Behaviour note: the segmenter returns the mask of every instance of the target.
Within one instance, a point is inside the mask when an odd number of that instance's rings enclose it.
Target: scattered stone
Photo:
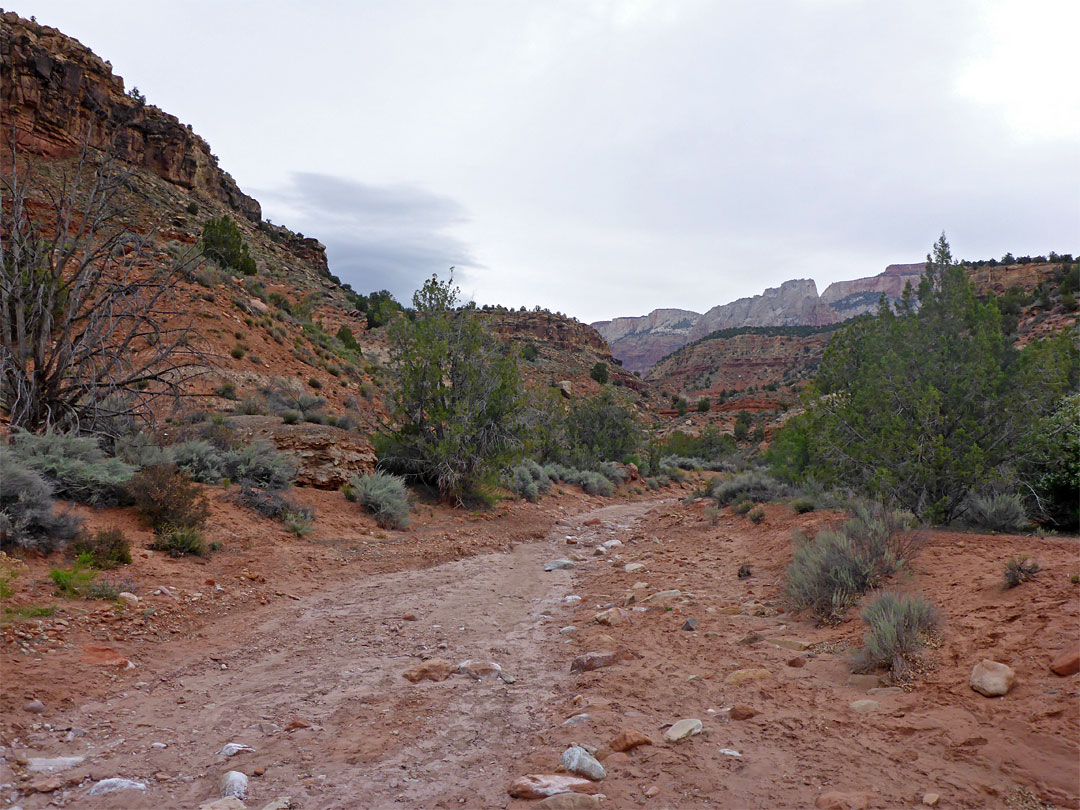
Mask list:
[[[630,756],[624,752],[613,752],[602,758],[605,768],[616,768],[630,763]],[[600,758],[599,753],[596,757]]]
[[[138,596],[130,592],[119,592],[117,599],[127,605],[135,607],[140,601]]]
[[[263,806],[260,810],[291,810],[296,806],[291,797],[285,796],[277,799]]]
[[[623,545],[621,541],[617,539],[612,539],[602,543],[601,546],[606,549],[621,547]]]
[[[1060,653],[1053,661],[1050,666],[1051,671],[1058,676],[1067,676],[1075,674],[1080,671],[1080,646],[1070,650],[1066,650]]]
[[[857,713],[870,713],[878,711],[880,708],[880,703],[874,700],[868,699],[855,700],[850,704],[850,708]]]
[[[664,739],[670,742],[678,742],[701,733],[703,727],[700,719],[688,718],[680,720],[671,726],[664,734]]]
[[[606,771],[599,761],[581,746],[571,746],[561,755],[560,762],[566,771],[584,777],[593,781],[602,781],[606,776]]]
[[[516,678],[510,674],[504,671],[499,671],[498,676],[504,683],[508,684],[512,684],[516,682]]]
[[[859,691],[865,692],[872,688],[877,688],[881,686],[881,682],[878,676],[870,674],[862,674],[858,675],[850,675],[846,682],[846,687]]]
[[[34,699],[24,704],[23,710],[29,713],[39,714],[45,712],[45,706],[39,699]]]
[[[596,788],[595,783],[589,780],[573,776],[550,774],[530,774],[517,778],[508,788],[508,792],[513,798],[532,799],[539,799],[570,792],[587,793],[593,792]]]
[[[685,631],[694,631],[698,628],[698,623],[696,619],[691,617],[683,624],[681,629]]]
[[[769,638],[768,641],[776,646],[788,649],[797,652],[805,652],[812,646],[809,642],[793,639],[783,639]]]
[[[580,793],[560,793],[546,798],[533,805],[540,810],[592,810],[601,806],[599,797]]]
[[[571,569],[575,567],[575,563],[573,561],[565,559],[555,559],[544,564],[544,571],[548,572],[565,569]]]
[[[602,545],[594,548],[594,556],[605,556],[607,553],[607,549]]]
[[[30,786],[33,791],[40,793],[51,793],[59,790],[62,786],[62,782],[57,778],[51,778],[53,779],[41,780],[34,783]]]
[[[580,596],[576,595],[569,595],[563,598],[563,602],[570,605],[574,605],[579,603],[583,600]]]
[[[648,736],[636,729],[632,728],[625,728],[613,739],[609,745],[610,749],[615,752],[624,752],[643,745],[652,745],[653,741]]]
[[[582,525],[588,527],[600,525],[602,524],[602,519],[595,517],[594,518],[590,518],[584,521]]]
[[[246,810],[246,807],[242,801],[234,796],[229,796],[200,804],[198,810]]]
[[[123,790],[135,790],[144,791],[148,788],[143,782],[121,778],[107,778],[99,781],[90,788],[87,795],[102,795]]]
[[[125,657],[118,651],[110,647],[94,645],[84,645],[83,650],[83,659],[88,663],[100,666],[111,667],[123,670],[135,668],[135,664]]]
[[[311,727],[311,724],[299,718],[294,718],[289,721],[285,727],[284,731],[292,731],[302,729],[307,729]]]
[[[431,659],[417,665],[403,673],[403,677],[413,683],[418,683],[422,680],[429,680],[438,682],[446,680],[455,670],[454,665],[443,659]]]
[[[168,747],[166,743],[159,742],[151,743],[151,748],[159,750],[163,750]]]
[[[646,798],[652,798],[659,794],[660,790],[658,786],[654,785],[651,785],[643,790],[643,792]]]
[[[246,745],[235,743],[227,743],[218,753],[220,756],[231,757],[243,752],[249,752],[254,753],[255,749]]]
[[[591,671],[610,666],[617,663],[621,657],[619,651],[613,652],[591,652],[575,658],[572,662],[570,669],[571,673],[578,673]]]
[[[409,612],[402,615],[402,621],[417,621],[418,619],[417,614]]]
[[[221,779],[220,790],[222,798],[233,797],[242,800],[246,798],[248,790],[248,777],[241,772],[233,770],[225,773]]]
[[[51,758],[39,757],[29,758],[26,766],[29,771],[34,772],[44,772],[53,773],[69,769],[78,765],[85,760],[85,756],[73,756],[69,757],[55,757]]]
[[[571,625],[561,628],[559,631],[560,635],[569,635],[577,630],[576,626]]]
[[[750,719],[758,714],[757,710],[746,704],[736,704],[730,709],[729,716],[731,719],[740,721]]]
[[[583,724],[591,720],[591,715],[586,712],[581,712],[583,713],[574,714],[562,723],[563,726]]]
[[[766,679],[771,677],[771,673],[766,669],[760,668],[739,669],[725,677],[725,684],[732,686],[736,686],[749,681],[760,679]]]
[[[645,566],[643,563],[637,562],[633,562],[631,563],[627,563],[624,567],[624,572],[629,573],[633,573],[644,570]]]
[[[983,660],[973,668],[970,678],[970,685],[973,690],[987,697],[1002,696],[1008,693],[1015,683],[1015,672],[1007,665],[987,659]]]
[[[800,668],[804,667],[806,663],[806,659],[800,656],[797,656],[790,659],[786,662],[786,665],[793,668]]]
[[[677,589],[668,589],[670,590],[665,590],[655,593],[643,600],[647,602],[672,597],[677,597],[682,596],[682,592]]]
[[[722,748],[719,750],[719,754],[733,758],[741,759],[742,757],[741,753],[734,749],[726,748]]]
[[[594,618],[597,623],[613,627],[620,626],[626,622],[627,618],[626,612],[622,609],[617,607],[613,607],[596,614]]]
[[[740,579],[750,578],[752,575],[752,571],[749,565],[743,563],[738,570],[737,577]]]
[[[922,804],[929,807],[933,807],[937,806],[940,800],[940,796],[938,793],[928,792],[922,798]]]
[[[899,694],[903,694],[904,690],[902,688],[893,686],[895,687],[881,687],[868,690],[868,694],[877,697],[886,697]]]
[[[480,661],[466,660],[458,664],[457,668],[457,672],[471,677],[475,680],[481,680],[486,677],[500,675],[502,671],[502,667],[498,663],[489,661]]]
[[[752,632],[737,641],[737,644],[744,646],[750,646],[763,640],[764,636],[757,632]]]
[[[631,586],[633,590],[639,590],[648,588],[648,583],[641,581],[637,581]]]
[[[819,810],[868,810],[870,803],[870,795],[866,793],[856,792],[829,791],[818,796],[815,802],[815,807]]]

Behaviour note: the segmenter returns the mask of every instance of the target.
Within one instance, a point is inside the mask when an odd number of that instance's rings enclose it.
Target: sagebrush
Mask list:
[[[883,593],[862,611],[862,617],[869,629],[864,636],[864,645],[854,658],[853,669],[858,672],[865,672],[877,669],[888,669],[896,679],[906,679],[923,645],[940,621],[937,609],[928,601],[917,595],[898,596],[891,593]]]
[[[381,527],[402,529],[408,526],[410,510],[407,491],[403,479],[381,471],[350,478],[350,485],[355,495],[355,501],[372,513]]]

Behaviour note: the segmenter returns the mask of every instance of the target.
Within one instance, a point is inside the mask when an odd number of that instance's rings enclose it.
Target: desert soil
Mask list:
[[[784,611],[782,581],[794,527],[812,531],[838,515],[796,515],[786,504],[770,504],[760,525],[730,514],[709,521],[702,503],[683,504],[676,489],[661,497],[609,501],[566,494],[480,516],[434,508],[409,532],[386,533],[346,517],[336,493],[301,491],[320,511],[318,532],[303,541],[264,536],[278,531],[215,500],[215,517],[235,541],[204,564],[137,554],[142,601],[129,609],[66,604],[55,617],[11,623],[3,628],[0,807],[195,808],[218,797],[218,780],[230,769],[251,777],[247,807],[259,808],[287,795],[297,808],[526,808],[536,803],[511,798],[506,787],[520,775],[556,773],[561,752],[572,743],[594,746],[607,769],[600,807],[704,808],[917,807],[933,792],[943,807],[1080,807],[1080,708],[1077,676],[1059,677],[1047,665],[1080,637],[1076,539],[933,532],[909,573],[892,586],[924,594],[938,605],[946,621],[925,673],[904,690],[850,676],[848,661],[863,632],[856,611],[839,627],[821,627]],[[413,684],[402,674],[430,659],[499,663],[505,677],[459,675]],[[1005,697],[983,698],[967,685],[972,666],[985,657],[1009,664],[1017,673],[1016,686]],[[1000,586],[1003,561],[1018,552],[1035,556],[1044,567],[1036,579],[1008,591]],[[618,663],[586,673],[571,673],[572,660],[589,652],[617,652]],[[607,746],[625,728],[644,732],[654,743],[612,755]],[[111,776],[139,780],[148,787],[91,797],[94,782]],[[701,720],[703,732],[677,743],[664,741],[666,726],[686,717]],[[53,771],[29,769],[41,757],[86,757]],[[545,562],[577,555],[575,567],[545,572]],[[217,753],[229,742],[256,749],[227,758]],[[735,684],[727,676],[749,668],[763,676]],[[119,511],[92,519],[117,524],[131,519]],[[611,606],[618,608],[603,625],[594,617]],[[27,708],[35,697],[45,705],[41,714]]]

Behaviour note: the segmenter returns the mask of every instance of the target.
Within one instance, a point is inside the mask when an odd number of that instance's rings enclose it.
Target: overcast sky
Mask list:
[[[361,292],[387,287],[405,301],[423,279],[454,266],[464,292],[479,302],[548,307],[589,321],[665,307],[703,310],[799,276],[814,278],[821,289],[834,280],[877,274],[889,263],[920,261],[942,229],[961,258],[1080,251],[1080,85],[1075,52],[1080,6],[1075,0],[891,0],[311,0],[307,2],[36,0],[16,10],[82,40],[157,105],[195,127],[244,189],[263,202],[264,216],[327,243],[332,270]]]

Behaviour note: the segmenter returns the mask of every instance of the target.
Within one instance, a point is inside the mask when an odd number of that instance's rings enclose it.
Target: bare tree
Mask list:
[[[15,130],[0,160],[0,409],[12,425],[32,431],[52,429],[110,433],[111,424],[151,415],[155,400],[182,395],[186,381],[206,370],[205,359],[191,343],[190,313],[180,311],[176,285],[199,254],[194,250],[180,259],[163,262],[151,252],[153,229],[140,233],[134,225],[134,187],[130,173],[105,154],[89,147],[89,135],[78,157],[68,164],[34,162],[19,152]]]

